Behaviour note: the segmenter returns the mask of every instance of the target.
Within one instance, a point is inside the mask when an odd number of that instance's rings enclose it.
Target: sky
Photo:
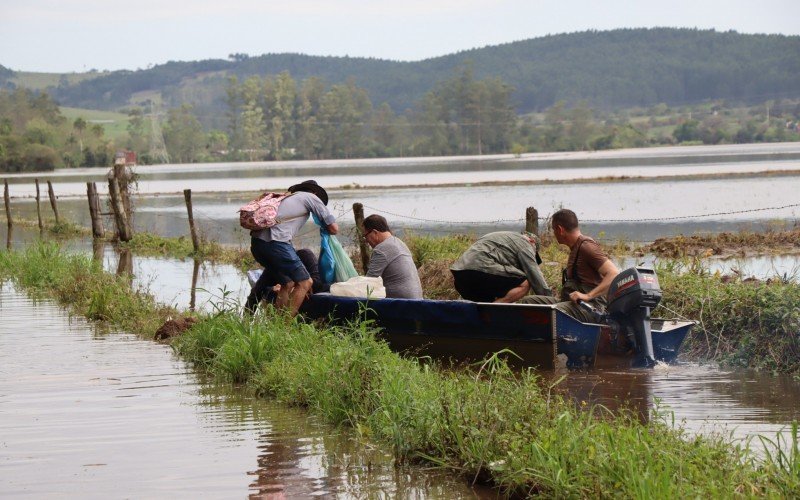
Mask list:
[[[67,73],[91,70],[142,69],[167,62],[225,58],[234,53],[254,55],[283,52],[403,60],[419,60],[469,49],[566,32],[646,27],[683,27],[754,33],[800,35],[800,0],[558,0],[189,0],[0,0],[0,65],[18,71]]]

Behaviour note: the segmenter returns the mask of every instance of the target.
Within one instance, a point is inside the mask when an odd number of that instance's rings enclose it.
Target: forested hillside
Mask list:
[[[172,62],[145,70],[59,74],[13,72],[0,65],[0,171],[21,171],[107,164],[116,148],[137,150],[142,163],[218,161],[466,155],[622,148],[665,144],[774,142],[800,140],[800,36],[750,35],[681,29],[639,29],[557,35],[468,51],[418,62],[283,54],[254,57],[233,53],[228,60]],[[113,110],[125,113],[98,119],[97,110]]]
[[[657,28],[562,34],[471,50],[417,62],[401,62],[361,58],[308,56],[299,54],[271,54],[254,57],[238,54],[227,60],[208,60],[196,62],[171,62],[145,70],[112,72],[72,85],[61,85],[49,91],[62,105],[98,109],[115,109],[161,93],[165,108],[191,104],[199,118],[208,126],[220,128],[228,77],[272,76],[287,70],[297,81],[317,76],[329,84],[345,83],[349,78],[366,90],[373,104],[387,102],[397,114],[411,107],[439,81],[447,79],[457,68],[470,60],[477,78],[498,77],[514,88],[513,104],[519,113],[543,110],[563,99],[569,105],[584,99],[593,108],[607,109],[663,103],[670,105],[688,104],[710,99],[727,99],[745,102],[800,95],[800,36],[752,35],[704,30]]]

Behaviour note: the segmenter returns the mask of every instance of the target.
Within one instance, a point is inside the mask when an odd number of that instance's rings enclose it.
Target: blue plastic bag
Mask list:
[[[322,224],[315,214],[312,214],[313,219],[316,224],[320,226],[320,251],[318,264],[321,277],[324,282],[328,284],[332,284],[336,281],[335,270],[335,262],[333,252],[331,248],[329,239],[330,235],[327,231],[326,227]]]
[[[326,226],[322,224],[315,214],[312,214],[314,222],[320,226],[320,251],[319,264],[320,274],[324,282],[330,284],[337,282],[342,282],[358,275],[351,260],[336,237],[328,233]]]

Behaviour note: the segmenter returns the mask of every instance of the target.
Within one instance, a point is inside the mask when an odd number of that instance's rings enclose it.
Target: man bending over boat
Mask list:
[[[364,237],[373,250],[366,274],[369,277],[381,277],[386,291],[386,298],[423,299],[421,284],[417,269],[410,252],[405,243],[391,233],[386,219],[379,215],[374,214],[367,217],[364,221]]]
[[[283,221],[269,228],[257,231],[251,231],[251,251],[256,261],[265,268],[280,286],[275,303],[277,308],[288,308],[292,315],[296,315],[306,296],[313,286],[312,278],[300,259],[291,241],[307,221],[311,213],[315,214],[320,221],[325,224],[329,233],[335,235],[338,231],[338,225],[326,206],[328,202],[327,192],[312,179],[289,187],[288,192],[293,194],[281,201],[277,213],[277,218]]]
[[[518,301],[532,290],[536,295],[549,296],[551,292],[538,266],[541,261],[538,255],[536,237],[531,233],[518,233],[510,231],[500,231],[487,234],[473,244],[450,268],[454,278],[455,288],[464,299],[479,302],[488,302],[509,303]]]
[[[595,320],[590,312],[577,304],[582,301],[591,305],[600,312],[604,312],[607,305],[606,294],[613,279],[619,274],[619,270],[595,240],[581,233],[577,216],[572,210],[562,209],[552,215],[551,220],[552,231],[558,243],[568,246],[570,250],[567,266],[562,272],[562,288],[560,298],[535,295],[522,298],[518,303],[537,304],[557,304],[558,309],[583,322],[594,322]]]

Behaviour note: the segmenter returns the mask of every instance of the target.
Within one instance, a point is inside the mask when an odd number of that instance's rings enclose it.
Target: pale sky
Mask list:
[[[399,60],[419,60],[463,50],[553,34],[593,29],[600,30],[628,27],[685,27],[756,33],[800,34],[800,0],[559,0],[128,0],[0,0],[0,64],[17,71],[65,72],[95,70],[138,69],[165,62],[225,58],[232,53],[260,54],[290,52],[318,55],[357,56]]]

